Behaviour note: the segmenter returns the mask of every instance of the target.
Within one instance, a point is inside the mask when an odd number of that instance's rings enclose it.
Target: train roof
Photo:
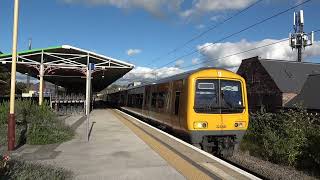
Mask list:
[[[196,72],[203,70],[211,69],[222,70],[231,72],[233,72],[222,68],[208,67],[203,67],[201,68],[200,68],[188,71],[171,76],[160,79],[152,82],[136,86],[133,86],[126,89],[127,90],[133,89],[146,86],[149,85],[159,84],[166,83],[172,81],[183,79],[187,78],[187,77]]]

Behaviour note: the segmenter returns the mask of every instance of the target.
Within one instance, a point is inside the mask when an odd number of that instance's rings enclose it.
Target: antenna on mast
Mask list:
[[[304,14],[303,10],[298,11],[300,12],[294,12],[294,21],[293,25],[294,33],[289,33],[290,47],[291,45],[292,49],[297,49],[298,51],[298,62],[302,62],[302,49],[305,49],[305,47],[310,46],[314,43],[314,34],[313,30],[311,33],[305,33],[304,30]]]
[[[29,38],[28,45],[28,50],[31,50],[32,48],[32,38]]]

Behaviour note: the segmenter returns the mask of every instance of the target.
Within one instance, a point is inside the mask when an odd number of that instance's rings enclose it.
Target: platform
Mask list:
[[[69,117],[66,121],[72,128],[76,129],[76,136],[73,140],[60,144],[55,144],[40,146],[36,146],[26,145],[16,151],[15,154],[26,160],[63,167],[74,172],[75,179],[151,179],[159,180],[178,179],[229,179],[227,180],[238,179],[242,180],[249,179],[260,179],[235,167],[195,147],[151,126],[121,111],[112,109],[102,109],[92,111],[90,117],[91,130],[89,143],[86,139],[86,117],[74,116]]]
[[[76,130],[77,134],[74,140],[58,145],[40,146],[29,146],[23,148],[20,153],[24,159],[36,161],[42,163],[51,164],[69,169],[75,173],[75,179],[147,179],[186,179],[172,167],[127,127],[109,110],[94,110],[91,115],[92,132],[91,133],[90,141],[86,142],[85,133],[86,124],[83,120],[81,125]],[[71,124],[77,124],[73,117]]]

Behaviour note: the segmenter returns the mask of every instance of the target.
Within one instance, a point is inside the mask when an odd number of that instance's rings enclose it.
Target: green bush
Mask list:
[[[253,113],[250,116],[250,124],[247,132],[242,142],[241,147],[242,150],[248,150],[251,154],[276,163],[305,168],[308,167],[320,167],[320,125],[319,117],[308,113],[302,107],[298,107],[295,109],[283,110],[277,113],[268,113],[262,110],[261,112]]]
[[[7,149],[7,131],[8,127],[6,123],[5,125],[0,125],[0,153],[3,152],[5,152]],[[19,143],[21,132],[21,131],[25,130],[23,129],[25,128],[19,125],[17,126],[16,127],[16,146],[18,146],[20,142]]]
[[[30,144],[39,144],[37,145],[44,144],[50,144],[63,142],[72,139],[73,135],[74,134],[72,129],[59,122],[51,122],[51,124],[50,125],[42,123],[37,123],[31,124],[27,134],[27,143]]]
[[[9,108],[8,103],[4,102],[2,103],[0,103],[0,126],[4,124],[7,124],[7,121],[9,112]]]
[[[16,100],[15,110],[16,118],[17,125],[25,129],[26,130],[19,131],[25,133],[20,137],[26,136],[26,140],[28,144],[47,144],[58,143],[66,141],[71,139],[74,135],[74,131],[70,127],[66,125],[58,119],[56,115],[47,104],[40,106],[36,103],[29,100]],[[0,106],[0,129],[7,129],[2,127],[7,127],[8,103],[2,103]],[[2,142],[4,138],[0,138],[0,142]]]
[[[0,176],[0,179],[16,179],[20,180],[39,179],[44,179],[42,180],[51,179],[61,180],[66,179],[71,179],[73,175],[72,172],[66,170],[62,168],[58,168],[50,165],[46,165],[35,163],[26,162],[21,160],[10,160],[8,166],[9,167],[5,173],[4,171],[4,175]]]
[[[73,137],[73,130],[68,126],[63,123],[56,118],[56,114],[53,113],[48,105],[45,105],[41,106],[36,106],[36,109],[37,113],[36,113],[30,117],[29,122],[30,123],[27,135],[27,143],[30,144],[50,144],[62,142],[69,140]]]

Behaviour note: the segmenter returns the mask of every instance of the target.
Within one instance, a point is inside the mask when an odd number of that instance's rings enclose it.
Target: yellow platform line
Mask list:
[[[135,125],[129,120],[124,117],[118,113],[114,111],[111,111],[118,119],[130,129],[140,138],[150,147],[156,152],[164,159],[174,168],[179,172],[185,177],[188,179],[196,179],[207,180],[212,179],[212,178],[187,161],[171,150],[160,142],[155,139],[154,138],[143,131]]]

